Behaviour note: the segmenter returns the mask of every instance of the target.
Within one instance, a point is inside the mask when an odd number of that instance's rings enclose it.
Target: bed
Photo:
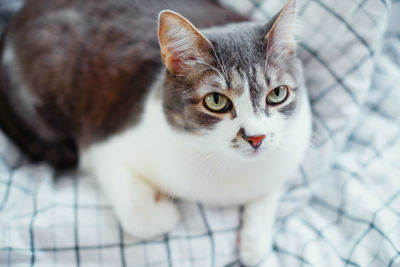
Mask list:
[[[304,0],[299,2],[299,18],[302,23],[302,33],[299,39],[299,54],[305,66],[305,76],[312,104],[314,133],[311,147],[298,171],[286,185],[286,194],[282,197],[275,227],[273,249],[266,254],[261,266],[400,266],[400,23],[400,0]],[[241,207],[218,207],[178,201],[182,221],[175,230],[167,235],[146,242],[135,239],[124,233],[107,201],[99,191],[93,179],[81,173],[60,174],[45,163],[33,164],[24,156],[0,130],[0,266],[239,266],[237,247]],[[255,20],[268,20],[285,2],[280,0],[219,0],[223,5]],[[23,3],[19,0],[0,0],[0,30]]]

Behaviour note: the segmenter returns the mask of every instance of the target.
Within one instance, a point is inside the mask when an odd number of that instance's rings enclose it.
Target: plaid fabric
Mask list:
[[[288,192],[282,199],[277,221],[273,250],[266,255],[263,266],[400,266],[400,107],[398,103],[400,97],[400,1],[372,0],[305,0],[300,3],[300,17],[303,22],[303,31],[299,51],[305,66],[305,75],[311,98],[314,118],[314,143],[299,171],[288,184]],[[240,223],[240,209],[214,207],[182,202],[178,203],[182,216],[181,225],[173,232],[158,239],[146,242],[138,241],[123,233],[111,209],[91,178],[80,174],[54,179],[55,172],[45,164],[33,165],[0,132],[0,266],[237,266],[237,233]],[[279,0],[220,0],[227,6],[261,21],[270,18],[284,3]],[[11,10],[18,8],[20,1],[2,0],[0,5],[7,19]]]

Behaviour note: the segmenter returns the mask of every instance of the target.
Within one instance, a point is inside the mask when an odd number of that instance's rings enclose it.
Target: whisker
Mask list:
[[[222,56],[220,61],[220,57],[219,59],[218,55],[215,50],[214,46],[211,44],[210,44],[213,51],[215,57],[218,63],[221,68],[224,75],[222,77],[226,80],[228,80],[228,76],[226,67],[223,61],[223,60]],[[220,48],[218,48],[220,55],[221,53]],[[222,60],[222,64],[221,62]]]
[[[214,67],[209,64],[208,64],[205,62],[201,61],[200,63],[199,61],[199,64],[207,66],[209,70],[210,69],[216,71],[222,78],[223,79],[225,80],[224,74],[223,76],[220,71]]]

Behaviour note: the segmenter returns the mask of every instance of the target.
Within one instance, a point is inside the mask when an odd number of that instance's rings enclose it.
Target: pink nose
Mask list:
[[[256,149],[260,147],[262,142],[265,138],[265,135],[261,135],[257,136],[251,136],[247,137],[247,136],[243,138],[255,149]]]

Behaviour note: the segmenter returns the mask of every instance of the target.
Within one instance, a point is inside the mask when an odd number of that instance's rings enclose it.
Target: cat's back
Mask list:
[[[172,0],[168,1],[156,0],[28,0],[24,7],[12,21],[2,42],[2,59],[0,95],[0,124],[33,158],[46,159],[58,164],[68,161],[72,164],[77,163],[77,149],[105,138],[135,123],[140,119],[145,97],[161,66],[161,61],[157,38],[157,14],[163,9],[171,9],[183,14],[199,27],[206,27],[241,20],[238,16],[221,8],[212,0],[199,1],[195,0]]]
[[[138,109],[148,87],[161,66],[158,46],[156,38],[156,8],[152,6],[143,7],[144,2],[120,0],[71,0],[36,0],[29,1],[12,22],[6,38],[6,51],[9,49],[19,70],[18,80],[30,90],[39,104],[41,116],[50,124],[55,125],[61,118],[63,122],[63,133],[67,132],[82,145],[88,144],[95,139],[100,139],[118,129],[122,124],[121,120],[128,121],[137,114],[132,108]]]

